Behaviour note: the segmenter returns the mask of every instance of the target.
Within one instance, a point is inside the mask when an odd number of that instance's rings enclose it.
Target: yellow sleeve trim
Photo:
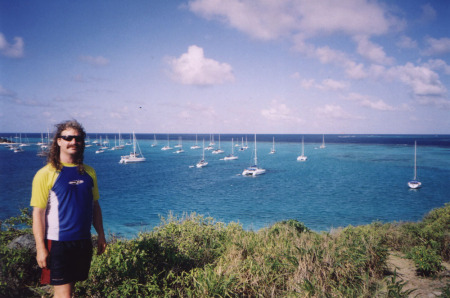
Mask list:
[[[34,177],[32,184],[32,195],[31,199],[30,206],[42,208],[42,209],[46,208],[49,196],[49,193],[54,184],[59,173],[56,169],[49,164],[48,164],[42,168],[38,171]]]

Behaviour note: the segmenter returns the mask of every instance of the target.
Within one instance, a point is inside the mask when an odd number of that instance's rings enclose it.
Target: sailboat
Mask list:
[[[220,134],[219,135],[219,144],[218,149],[212,151],[212,154],[220,154],[224,153],[224,150],[221,149]]]
[[[417,145],[417,141],[415,141],[414,159],[414,176],[413,180],[412,180],[408,182],[408,186],[412,189],[416,189],[421,187],[422,183],[417,180],[417,172],[416,159],[416,155],[417,149],[416,151]]]
[[[238,156],[235,156],[234,153],[233,139],[232,137],[231,150],[231,154],[224,157],[224,160],[234,160],[238,159]]]
[[[297,157],[297,161],[305,161],[307,160],[307,156],[304,155],[304,137],[302,137],[302,153],[301,155]]]
[[[170,143],[169,134],[168,136],[168,141],[167,145],[161,148],[162,151],[171,150],[174,148],[170,147]]]
[[[325,147],[324,134],[323,137],[322,144],[320,145],[320,149],[324,149],[326,146]]]
[[[151,146],[152,147],[156,147],[157,145],[156,135],[154,133],[154,141]]]
[[[133,132],[133,153],[132,151],[129,155],[123,156],[121,156],[121,159],[119,163],[125,163],[123,164],[130,163],[134,163],[147,161],[145,160],[147,159],[143,156],[138,144],[137,143],[137,142],[134,131]],[[137,153],[136,148],[140,149],[139,150],[139,153]]]
[[[199,161],[196,165],[197,168],[201,168],[207,166],[208,164],[208,162],[206,162],[205,157],[205,149],[204,138],[203,140],[203,153],[202,160]]]
[[[182,139],[183,138],[179,137],[179,144],[174,147],[179,148],[173,153],[180,154],[178,153],[183,153],[184,151],[182,147]]]
[[[197,149],[201,148],[198,144],[197,135],[196,133],[196,140],[195,145],[191,146],[190,149]]]
[[[273,138],[273,145],[271,151],[270,150],[269,154],[275,154],[276,150],[275,152],[275,147],[274,136]]]
[[[255,176],[263,174],[267,171],[266,170],[258,167],[257,164],[257,154],[256,137],[256,133],[255,135],[255,150],[254,161],[254,165],[249,167],[245,169],[244,170],[242,173],[243,176]]]

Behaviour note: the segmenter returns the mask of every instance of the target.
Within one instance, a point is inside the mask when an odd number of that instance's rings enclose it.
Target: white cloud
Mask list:
[[[305,79],[301,81],[301,86],[305,89],[315,88],[318,89],[326,91],[339,91],[347,89],[349,84],[347,82],[334,80],[332,79],[326,79],[324,80],[320,83],[316,83],[314,79]]]
[[[423,51],[424,56],[425,55],[438,55],[443,54],[450,53],[450,38],[444,37],[446,38],[436,39],[430,37],[426,39],[426,41],[429,45],[429,47]]]
[[[8,43],[8,42],[3,34],[4,33],[0,33],[0,54],[7,57],[14,58],[19,58],[23,57],[24,53],[24,43],[23,38],[19,37],[14,37],[14,43],[12,44]]]
[[[319,116],[330,119],[330,118],[335,119],[342,119],[346,120],[351,119],[363,119],[363,117],[357,116],[352,115],[344,110],[341,106],[328,104],[322,107],[317,108],[316,111]]]
[[[82,61],[95,66],[105,66],[109,64],[110,62],[107,58],[100,56],[95,57],[91,56],[83,56],[83,55],[79,57],[80,61]]]
[[[189,2],[188,7],[191,11],[207,19],[216,19],[253,37],[264,40],[269,40],[300,33],[309,37],[322,34],[342,33],[352,35],[378,35],[403,26],[403,21],[389,14],[384,7],[373,1],[365,0],[343,0],[339,1],[329,0],[312,1],[308,0],[263,1],[245,0],[230,0],[226,1],[216,0],[194,0]]]
[[[429,4],[426,4],[421,7],[422,11],[422,15],[420,20],[423,22],[427,22],[431,21],[435,19],[437,14],[435,9]]]
[[[408,49],[417,48],[417,42],[409,37],[404,35],[402,36],[401,36],[399,40],[398,40],[396,44],[398,47]]]
[[[392,79],[397,79],[412,88],[414,95],[419,96],[443,96],[447,93],[447,89],[444,86],[439,79],[439,75],[432,70],[426,67],[422,66],[416,66],[408,62],[403,66],[399,66],[393,67],[386,71],[386,75]]]
[[[367,36],[355,36],[354,39],[357,43],[357,52],[363,57],[364,57],[370,61],[379,64],[385,65],[389,65],[393,64],[394,60],[393,58],[387,56],[384,50],[381,46],[375,44],[370,41]]]
[[[12,91],[5,88],[1,85],[0,86],[0,96],[9,97],[16,97],[16,96],[15,92]]]
[[[366,107],[374,110],[387,111],[393,111],[397,109],[389,105],[382,100],[380,99],[373,99],[373,98],[369,96],[356,93],[350,93],[349,95],[344,98],[344,99],[357,102],[360,106]]]
[[[277,121],[288,121],[301,122],[301,119],[294,115],[294,112],[283,103],[278,103],[275,99],[273,102],[272,100],[270,107],[266,109],[261,110],[261,115],[266,118],[270,120]]]
[[[183,54],[178,58],[171,58],[168,62],[171,68],[171,76],[174,80],[186,85],[200,85],[202,86],[220,84],[230,81],[234,81],[234,77],[232,72],[232,68],[229,64],[216,61],[205,57],[203,49],[195,45],[193,45],[188,48],[188,52]]]
[[[443,70],[445,74],[450,75],[450,65],[447,64],[444,60],[438,59],[430,59],[429,61],[423,64],[423,66],[434,70]]]
[[[418,98],[418,102],[423,105],[433,106],[447,110],[450,110],[450,101],[442,98],[429,96],[425,96]]]

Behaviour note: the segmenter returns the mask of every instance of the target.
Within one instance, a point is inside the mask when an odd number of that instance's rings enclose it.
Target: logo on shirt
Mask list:
[[[69,184],[72,185],[78,185],[84,183],[84,180],[72,180],[74,181],[69,181]]]

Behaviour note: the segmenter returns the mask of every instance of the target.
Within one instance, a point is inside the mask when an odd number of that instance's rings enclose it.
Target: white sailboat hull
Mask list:
[[[307,160],[307,156],[301,155],[297,157],[297,161],[306,161]]]
[[[416,189],[421,187],[422,183],[416,180],[413,180],[408,182],[408,186],[412,189]]]
[[[256,176],[264,174],[266,171],[267,170],[256,167],[250,167],[246,169],[242,172],[243,177],[244,176]]]

